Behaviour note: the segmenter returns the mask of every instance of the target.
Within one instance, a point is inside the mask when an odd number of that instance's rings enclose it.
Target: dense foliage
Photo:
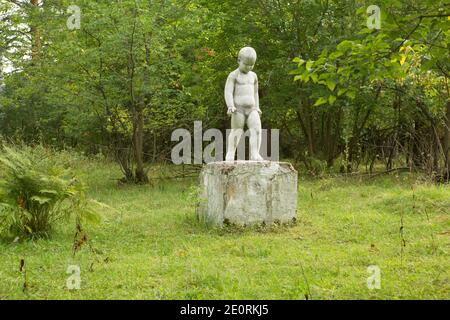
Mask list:
[[[72,173],[67,164],[66,159],[59,154],[41,146],[29,147],[3,146],[0,151],[0,235],[24,238],[34,238],[49,237],[57,223],[70,217],[75,218],[76,224],[80,226],[85,220],[98,221],[98,216],[91,201],[86,198],[84,183]]]
[[[236,67],[236,54],[241,47],[251,45],[259,53],[255,71],[259,74],[263,127],[281,129],[281,156],[295,160],[311,172],[336,165],[343,171],[356,171],[362,164],[370,171],[376,161],[383,161],[388,171],[398,166],[424,170],[440,178],[448,178],[450,145],[449,71],[450,67],[450,4],[442,0],[386,0],[376,2],[381,9],[381,30],[370,30],[367,25],[369,1],[343,0],[243,0],[238,3],[210,0],[93,1],[83,0],[7,0],[0,3],[0,54],[14,66],[13,72],[5,72],[0,100],[0,135],[30,143],[36,141],[62,148],[69,146],[93,153],[104,152],[113,155],[121,166],[126,181],[147,182],[144,163],[167,161],[172,147],[170,136],[175,128],[192,128],[194,120],[203,120],[203,129],[214,127],[225,130],[229,125],[223,98],[223,87],[228,73]],[[69,30],[66,22],[70,15],[66,8],[75,4],[81,8],[80,29]]]

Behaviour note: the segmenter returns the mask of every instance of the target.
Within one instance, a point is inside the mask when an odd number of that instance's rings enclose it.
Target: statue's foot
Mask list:
[[[229,156],[227,156],[225,160],[227,162],[234,162],[235,160],[234,159],[234,155],[233,157]]]
[[[251,159],[253,161],[265,161],[264,159],[261,155],[257,154],[256,156],[252,156]]]

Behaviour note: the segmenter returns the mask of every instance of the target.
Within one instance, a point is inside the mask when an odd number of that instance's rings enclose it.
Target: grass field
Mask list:
[[[306,299],[450,299],[449,247],[450,243],[450,186],[429,184],[407,174],[375,177],[371,179],[334,177],[314,180],[299,178],[298,220],[296,226],[249,229],[208,229],[197,223],[195,216],[195,198],[191,195],[197,179],[171,180],[160,180],[152,186],[118,186],[114,178],[121,177],[117,167],[111,164],[92,162],[83,165],[81,169],[90,185],[90,196],[110,206],[102,209],[103,220],[100,224],[86,226],[92,248],[85,246],[73,256],[72,252],[74,222],[59,227],[53,239],[18,243],[0,243],[0,299]],[[79,265],[81,269],[81,290],[68,290],[66,283],[69,276],[66,272],[69,265]],[[369,265],[377,265],[381,271],[381,289],[369,290],[367,286],[368,270]],[[25,260],[27,288],[23,289],[25,273],[18,271],[21,258]]]

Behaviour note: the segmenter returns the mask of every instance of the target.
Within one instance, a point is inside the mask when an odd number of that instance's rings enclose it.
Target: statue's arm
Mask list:
[[[234,92],[235,82],[235,78],[233,73],[231,73],[228,77],[226,82],[225,89],[225,99],[227,107],[230,111],[230,109],[235,109],[234,100]]]
[[[261,113],[262,113],[260,109],[259,100],[259,89],[258,78],[256,74],[255,75],[254,93],[255,103],[256,108],[260,114]]]

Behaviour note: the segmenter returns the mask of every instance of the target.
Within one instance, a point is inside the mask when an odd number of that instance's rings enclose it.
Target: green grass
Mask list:
[[[197,179],[170,181],[160,180],[152,186],[118,186],[114,178],[120,178],[120,173],[114,165],[93,162],[84,164],[82,169],[91,187],[90,197],[108,204],[111,208],[102,208],[103,223],[86,227],[94,252],[86,245],[73,257],[72,252],[74,222],[68,222],[59,228],[53,239],[18,243],[0,243],[0,299],[305,299],[305,294],[311,299],[450,299],[449,249],[450,239],[450,186],[427,184],[410,175],[384,176],[372,179],[348,178],[330,178],[317,180],[299,179],[298,221],[295,226],[252,229],[208,229],[196,222],[194,202],[190,193]],[[68,265],[79,265],[81,269],[81,289],[70,291],[66,286]],[[366,283],[369,265],[378,265],[381,270],[381,290],[369,290]],[[19,271],[20,259],[25,259],[28,282],[27,289],[23,290],[24,274]],[[400,231],[402,221],[405,243],[403,247]]]

